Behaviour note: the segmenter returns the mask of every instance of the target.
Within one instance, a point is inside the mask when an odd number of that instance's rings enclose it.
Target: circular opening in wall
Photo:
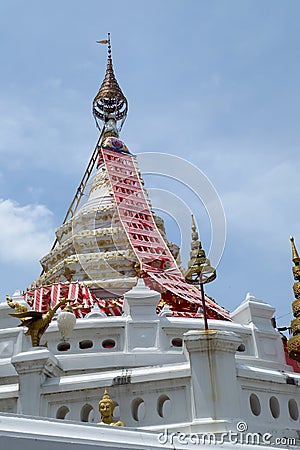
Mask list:
[[[182,338],[173,338],[171,342],[173,347],[182,347],[183,343]]]
[[[157,405],[157,411],[160,417],[165,418],[169,416],[171,412],[171,403],[170,398],[166,395],[162,395],[158,398]]]
[[[88,349],[93,347],[93,341],[89,340],[84,340],[79,342],[79,348],[82,349]]]
[[[94,422],[95,418],[94,410],[91,404],[86,404],[82,407],[81,411],[81,415],[80,415],[82,423],[83,422]]]
[[[294,399],[290,399],[288,402],[288,408],[290,416],[294,421],[298,420],[299,414],[298,406],[296,401]]]
[[[63,406],[59,407],[56,414],[56,418],[59,419],[65,419],[67,415],[69,412],[69,408],[66,406]]]
[[[132,411],[132,416],[134,420],[138,422],[139,421],[143,420],[145,416],[145,407],[144,400],[141,398],[137,398],[132,401],[131,409]]]
[[[250,400],[249,398],[251,411],[255,416],[259,416],[261,412],[261,408],[260,401],[257,395],[253,393],[250,396]]]
[[[244,344],[242,343],[241,343],[238,348],[237,351],[240,352],[245,352],[246,348]]]
[[[114,348],[116,344],[114,340],[112,339],[107,339],[102,342],[102,347],[108,349]]]
[[[57,350],[62,352],[63,351],[68,351],[70,348],[70,343],[65,341],[61,342],[59,342],[57,346]]]
[[[273,396],[272,396],[269,401],[270,410],[272,415],[274,418],[278,418],[280,414],[280,406],[277,398]]]

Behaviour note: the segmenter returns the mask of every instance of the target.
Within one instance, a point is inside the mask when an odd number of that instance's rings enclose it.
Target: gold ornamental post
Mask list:
[[[187,283],[199,286],[201,294],[202,306],[204,320],[204,324],[205,330],[208,330],[207,310],[206,306],[204,289],[204,285],[216,279],[216,269],[211,266],[210,261],[206,256],[205,251],[202,247],[193,215],[192,216],[192,239],[191,246],[190,259],[188,264],[188,268],[185,274],[185,279]]]

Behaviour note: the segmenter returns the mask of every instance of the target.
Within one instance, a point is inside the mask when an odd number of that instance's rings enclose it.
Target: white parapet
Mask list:
[[[275,310],[271,305],[254,297],[252,294],[248,293],[245,299],[236,309],[231,315],[233,322],[246,325],[251,329],[253,344],[254,356],[263,364],[270,368],[276,367],[277,369],[286,370],[290,370],[286,363],[281,334],[273,327],[271,320],[274,314]]]
[[[213,424],[214,432],[222,432],[227,430],[228,426],[232,427],[232,423],[237,422],[240,416],[239,395],[236,374],[235,353],[241,342],[241,338],[236,333],[224,331],[210,330],[191,330],[184,334],[184,342],[189,355],[191,370],[191,384],[193,404],[192,408],[193,412],[193,419],[194,427],[199,430],[203,429],[207,431],[210,424]]]
[[[41,347],[33,347],[30,351],[21,353],[13,357],[11,361],[19,376],[19,387],[18,410],[19,413],[36,415],[40,414],[40,404],[41,386],[47,377],[53,377],[61,375],[63,372],[57,359],[47,348]]]

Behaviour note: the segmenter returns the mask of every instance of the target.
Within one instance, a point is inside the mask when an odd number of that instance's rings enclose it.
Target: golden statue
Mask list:
[[[47,313],[43,313],[38,311],[28,310],[25,305],[22,305],[16,302],[13,302],[12,299],[7,296],[7,302],[10,307],[16,310],[16,313],[10,315],[17,318],[21,319],[21,324],[18,326],[26,326],[28,329],[25,334],[31,336],[32,346],[36,347],[40,346],[40,340],[43,335],[47,329],[56,311],[64,304],[71,300],[64,298],[62,299],[52,308],[49,307]]]
[[[122,421],[118,420],[119,421],[113,421],[113,413],[115,406],[113,401],[110,397],[107,391],[107,389],[105,389],[103,396],[99,403],[99,411],[101,415],[101,422],[97,423],[100,425],[103,425],[120,426],[124,427],[125,425]]]

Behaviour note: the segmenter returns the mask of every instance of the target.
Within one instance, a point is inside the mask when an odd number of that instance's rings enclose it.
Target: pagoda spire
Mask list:
[[[198,233],[193,214],[191,215],[192,222],[192,239],[191,246],[190,259],[188,264],[188,268],[185,274],[185,279],[187,283],[199,286],[201,294],[203,316],[204,320],[204,324],[205,330],[208,330],[207,310],[206,305],[206,300],[204,292],[204,284],[213,281],[216,277],[216,270],[210,264],[210,260],[206,256],[205,252],[199,239]]]
[[[198,231],[195,222],[193,214],[191,215],[192,223],[192,234],[191,232],[192,237],[191,246],[190,259],[188,263],[188,268],[185,274],[185,278],[188,283],[196,285],[199,285],[199,283],[206,283],[212,281],[216,278],[216,273],[215,269],[210,266],[210,260],[206,256],[205,251],[202,247],[201,241],[199,239]]]
[[[292,260],[294,264],[292,269],[295,282],[293,285],[293,288],[295,299],[292,303],[293,316],[296,318],[291,321],[291,327],[293,335],[288,341],[288,353],[291,358],[297,361],[300,361],[300,258],[293,238],[291,235],[290,239],[292,247]]]
[[[107,65],[105,76],[100,88],[96,96],[93,101],[93,106],[92,111],[98,128],[102,131],[101,120],[104,124],[104,137],[113,136],[118,138],[118,133],[121,129],[127,115],[128,107],[128,102],[122,91],[114,74],[112,58],[110,34],[108,33],[108,40],[97,41],[97,43],[103,44],[107,44],[108,48]],[[120,127],[117,127],[117,121],[121,121]]]
[[[295,245],[294,238],[293,236],[290,236],[290,239],[292,247],[292,261],[294,262],[295,266],[298,265],[299,265],[300,259],[298,252]]]

